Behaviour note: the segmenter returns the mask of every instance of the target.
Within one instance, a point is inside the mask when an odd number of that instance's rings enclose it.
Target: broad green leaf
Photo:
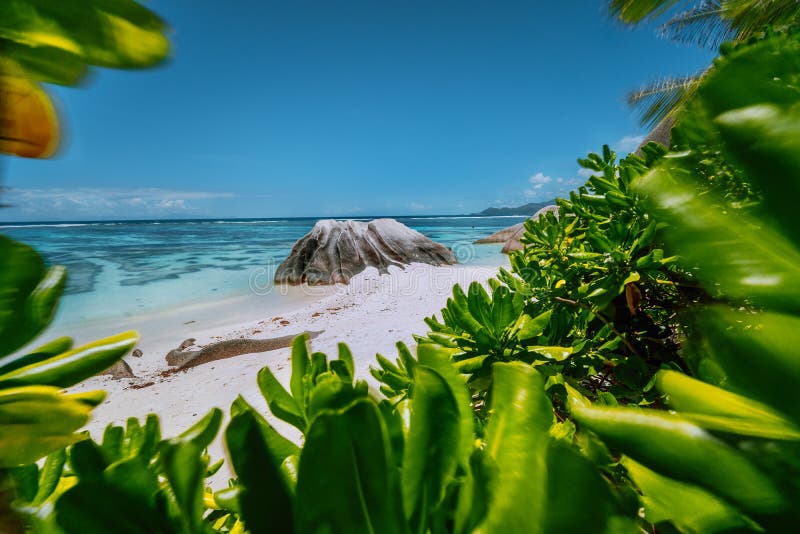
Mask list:
[[[155,14],[132,0],[88,0],[74,4],[52,1],[26,2],[22,0],[5,0],[0,11],[0,38],[33,47],[52,47],[78,55],[85,63],[114,68],[137,68],[151,66],[163,60],[169,52],[169,45],[164,33],[167,27]]]
[[[234,402],[231,409],[232,416],[246,412],[250,414],[259,424],[263,439],[274,466],[279,466],[283,465],[287,458],[293,456],[298,456],[300,452],[300,448],[294,443],[283,436],[260,414],[240,396]]]
[[[800,110],[783,110],[774,105],[760,104],[730,111],[718,116],[715,121],[732,157],[741,163],[752,183],[763,192],[764,211],[778,222],[781,228],[796,244],[800,243],[800,232],[796,223],[796,198],[800,197]]]
[[[568,358],[574,351],[573,347],[545,346],[529,346],[528,349],[547,358],[547,359],[557,361],[562,361]]]
[[[681,413],[681,416],[707,429],[729,432],[766,438],[800,440],[800,429],[782,416],[767,406],[751,399],[708,384],[675,371],[661,370],[655,376],[655,387],[665,395],[665,403]]]
[[[225,432],[225,439],[230,461],[242,487],[238,501],[247,530],[253,534],[259,534],[273,532],[294,532],[292,518],[293,502],[289,491],[273,459],[273,454],[269,449],[257,419],[249,410],[233,416]]]
[[[9,372],[22,367],[42,361],[72,349],[72,339],[68,337],[60,337],[34,349],[30,353],[13,355],[0,359],[0,374]]]
[[[280,383],[268,367],[264,367],[258,372],[257,381],[259,388],[267,403],[271,412],[278,418],[291,424],[303,432],[306,427],[305,417],[297,398],[292,396]]]
[[[0,387],[6,387],[16,385],[25,385],[44,384],[62,387],[69,387],[99,373],[108,368],[130,351],[135,345],[138,339],[138,335],[131,331],[102,339],[45,360],[0,375]]]
[[[47,457],[39,475],[39,479],[37,491],[34,497],[31,501],[31,505],[35,506],[39,506],[52,495],[57,486],[62,475],[67,456],[65,448],[52,453]]]
[[[724,373],[722,386],[767,404],[792,418],[796,423],[800,422],[800,390],[797,386],[800,382],[800,362],[797,358],[797,348],[800,343],[800,318],[793,315],[763,312],[758,314],[737,313],[721,306],[706,309],[699,323],[703,338],[702,343],[693,350]],[[701,360],[698,365],[702,368],[709,364]]]
[[[308,335],[302,334],[292,340],[292,350],[291,354],[292,370],[290,381],[290,387],[291,395],[299,407],[303,413],[306,395],[304,384],[304,378],[311,364],[308,352]]]
[[[552,310],[547,310],[533,318],[526,314],[520,316],[520,324],[517,336],[519,340],[525,340],[540,336],[548,325],[552,315]]]
[[[719,289],[732,298],[749,299],[768,307],[795,312],[800,310],[800,252],[780,233],[763,222],[741,214],[727,213],[717,207],[709,206],[709,196],[698,197],[694,187],[688,184],[683,176],[687,173],[675,161],[671,166],[657,169],[642,177],[637,184],[637,190],[649,196],[648,201],[661,219],[672,224],[664,236],[689,266],[696,264],[699,268],[697,275],[711,291]]]
[[[695,485],[687,484],[661,475],[628,457],[624,456],[621,461],[628,474],[642,493],[642,502],[644,506],[644,518],[651,523],[671,522],[684,533],[707,533],[711,534],[736,529],[749,529],[758,530],[753,522],[724,500]]]
[[[711,435],[698,426],[676,416],[657,411],[628,408],[581,406],[575,402],[571,407],[574,418],[583,426],[595,432],[610,446],[664,475],[700,485],[739,504],[747,511],[770,513],[780,511],[786,504],[783,496],[772,480],[752,464],[742,453]]]
[[[152,501],[137,494],[131,494],[102,478],[83,481],[65,492],[55,503],[56,516],[59,527],[67,534],[106,534],[110,532],[121,534],[140,534],[145,532],[164,534],[177,532]]]
[[[456,455],[461,466],[466,469],[469,464],[473,448],[474,427],[470,393],[464,377],[458,369],[458,364],[454,364],[450,358],[450,353],[448,349],[429,344],[423,344],[417,346],[418,365],[424,365],[433,370],[446,381],[453,396],[459,415],[459,428],[458,449]]]
[[[460,412],[457,402],[446,380],[434,370],[424,365],[418,365],[415,369],[415,374],[411,402],[411,421],[405,444],[402,477],[403,500],[406,516],[411,522],[414,531],[421,531],[426,529],[426,512],[436,509],[442,501],[446,487],[452,480],[459,462]]]
[[[42,258],[31,247],[14,241],[4,236],[0,236],[0,357],[11,353],[31,340],[39,332],[27,326],[27,316],[25,312],[28,299],[45,275],[45,267]]]
[[[176,440],[184,442],[191,442],[201,451],[209,446],[216,436],[221,424],[223,415],[219,408],[211,408],[213,409],[188,429],[181,433]]]
[[[298,532],[305,533],[325,532],[370,533],[386,533],[407,532],[403,512],[398,481],[392,461],[391,451],[386,430],[377,408],[370,400],[358,400],[345,410],[320,414],[309,427],[301,456],[296,490],[295,523]]]
[[[520,363],[501,363],[493,365],[494,383],[492,391],[492,412],[486,432],[487,455],[494,460],[494,476],[489,490],[491,498],[486,519],[478,531],[485,532],[542,532],[542,520],[546,514],[546,488],[547,484],[546,463],[546,448],[549,440],[548,431],[553,418],[551,405],[544,393],[544,383],[542,377],[531,366]]]
[[[185,532],[202,532],[204,505],[204,490],[203,483],[207,466],[207,462],[203,459],[202,454],[203,449],[198,442],[189,440],[185,441],[174,440],[163,443],[160,450],[160,461],[181,513],[181,519]]]

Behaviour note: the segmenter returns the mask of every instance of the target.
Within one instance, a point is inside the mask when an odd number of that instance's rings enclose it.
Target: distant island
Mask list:
[[[493,207],[488,208],[478,213],[469,214],[475,216],[531,216],[544,207],[555,204],[555,199],[543,202],[533,202],[517,207],[503,207],[499,208]]]

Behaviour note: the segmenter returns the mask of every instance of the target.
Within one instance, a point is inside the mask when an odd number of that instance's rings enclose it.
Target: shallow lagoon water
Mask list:
[[[309,231],[318,218],[297,219],[116,221],[74,223],[16,223],[0,224],[0,232],[33,246],[51,263],[68,266],[69,280],[54,326],[56,330],[99,320],[111,320],[117,322],[181,309],[206,308],[212,303],[242,299],[258,299],[256,304],[266,312],[283,309],[319,296],[319,291],[311,293],[276,291],[271,282],[276,267],[289,254],[294,243]],[[466,265],[484,266],[507,265],[508,259],[500,253],[500,245],[472,245],[475,240],[523,220],[523,217],[395,217],[398,221],[453,249],[460,262]]]

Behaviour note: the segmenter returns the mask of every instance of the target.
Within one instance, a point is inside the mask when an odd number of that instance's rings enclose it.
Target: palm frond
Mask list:
[[[695,7],[675,15],[659,28],[659,33],[662,37],[686,44],[690,44],[715,49],[719,47],[723,42],[733,39],[736,35],[736,31],[731,26],[731,22],[726,16],[727,10],[726,5],[718,0],[708,0]]]
[[[628,95],[627,101],[629,105],[639,117],[640,124],[644,127],[651,128],[676,111],[694,92],[702,74],[694,74],[688,76],[662,79],[642,87]]]
[[[796,0],[724,0],[723,7],[725,11],[723,15],[728,21],[730,26],[736,33],[736,41],[745,40],[754,35],[760,34],[767,25],[777,29],[781,29],[795,24],[800,23],[800,3]]]
[[[636,24],[657,18],[661,16],[672,8],[683,2],[685,0],[609,0],[608,5],[609,12],[613,18],[617,19],[626,24]]]

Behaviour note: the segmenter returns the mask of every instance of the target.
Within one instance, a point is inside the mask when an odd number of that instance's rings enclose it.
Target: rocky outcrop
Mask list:
[[[474,244],[481,244],[504,243],[521,229],[524,229],[524,223],[519,223],[501,230],[487,237],[476,240]]]
[[[109,368],[100,374],[103,375],[110,375],[112,379],[118,380],[125,378],[136,378],[130,366],[126,361],[121,359]]]
[[[437,265],[448,265],[458,263],[452,251],[393,219],[378,219],[367,222],[327,220],[319,220],[310,232],[296,243],[289,256],[276,270],[274,283],[295,285],[305,283],[312,285],[347,283],[351,277],[361,272],[368,267],[375,267],[382,273],[386,273],[391,265],[400,267],[415,262]]]
[[[296,334],[266,339],[232,339],[209,344],[198,350],[185,350],[181,348],[170,351],[165,357],[168,365],[182,370],[213,361],[229,358],[245,354],[266,352],[290,346],[294,338],[301,334]],[[312,339],[316,338],[322,331],[316,332],[304,332]]]
[[[524,234],[525,230],[524,225],[514,232],[505,243],[502,250],[503,253],[508,254],[513,251],[521,249],[523,245],[521,242],[521,238]],[[551,205],[543,208],[536,212],[530,219],[535,221],[546,214],[552,212],[558,218],[558,205]]]
[[[501,251],[507,254],[511,252],[522,248],[522,244],[520,240],[525,231],[524,222],[501,230],[485,238],[482,238],[474,242],[477,244],[500,243],[505,243]],[[558,218],[558,206],[554,205],[549,205],[537,211],[530,219],[537,220],[546,213],[553,212]]]

